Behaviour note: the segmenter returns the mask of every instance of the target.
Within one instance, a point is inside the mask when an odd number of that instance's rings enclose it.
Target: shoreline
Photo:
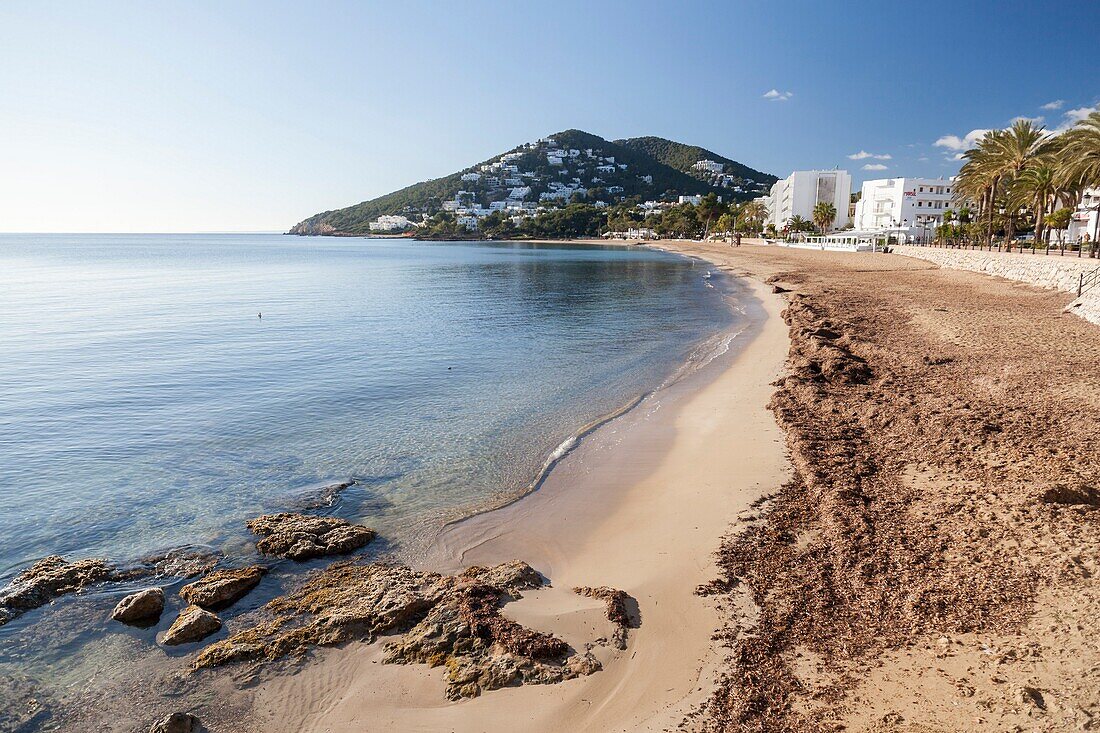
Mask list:
[[[558,634],[576,647],[609,631],[600,602],[572,594],[570,587],[604,585],[624,590],[637,601],[640,627],[632,631],[626,651],[595,649],[604,669],[594,675],[555,685],[508,688],[458,703],[446,703],[440,670],[379,664],[382,644],[327,650],[294,676],[269,679],[253,689],[253,710],[266,729],[335,731],[392,728],[407,730],[494,730],[521,722],[530,730],[659,730],[676,725],[706,700],[722,659],[711,638],[722,622],[712,603],[695,595],[696,588],[715,579],[718,542],[739,514],[784,480],[786,465],[782,435],[766,406],[787,354],[785,329],[778,315],[783,302],[761,283],[746,279],[761,310],[745,341],[700,370],[671,385],[658,399],[643,395],[638,404],[600,422],[592,441],[584,440],[549,472],[536,492],[445,526],[422,565],[433,570],[456,571],[470,565],[522,559],[547,576],[551,584],[504,608],[506,615],[532,628]]]

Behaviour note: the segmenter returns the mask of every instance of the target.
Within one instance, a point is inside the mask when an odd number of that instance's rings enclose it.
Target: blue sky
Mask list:
[[[1100,24],[1099,2],[622,2],[304,3],[252,2],[6,2],[0,3],[0,231],[278,231],[317,211],[341,207],[465,167],[528,140],[574,126],[608,138],[653,134],[700,145],[776,175],[811,167],[846,167],[857,180],[894,175],[953,175],[968,132],[1006,125],[1014,116],[1041,117],[1054,128],[1100,101],[1094,39]]]

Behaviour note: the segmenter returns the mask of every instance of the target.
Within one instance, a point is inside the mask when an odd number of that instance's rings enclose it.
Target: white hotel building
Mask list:
[[[856,231],[873,232],[889,231],[910,238],[934,236],[935,228],[943,224],[943,215],[946,210],[958,208],[953,201],[954,181],[950,179],[902,178],[867,180],[862,184],[860,200],[856,203],[854,225]]]
[[[770,196],[762,198],[769,213],[767,222],[773,224],[777,230],[782,230],[795,215],[812,222],[814,206],[822,201],[834,204],[837,216],[832,226],[833,230],[849,226],[849,207],[851,192],[851,176],[846,170],[813,171],[796,171],[786,178],[775,183],[772,187]]]
[[[1100,188],[1091,188],[1084,191],[1073,213],[1066,236],[1066,242],[1080,242],[1087,235],[1091,242],[1100,241]]]

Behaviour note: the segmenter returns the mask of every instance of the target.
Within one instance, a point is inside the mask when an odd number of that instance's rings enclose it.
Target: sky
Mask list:
[[[892,176],[950,176],[958,170],[957,157],[980,132],[1026,116],[1058,129],[1100,103],[1095,37],[1100,21],[1097,0],[941,2],[599,2],[416,2],[68,2],[0,0],[0,232],[282,231],[317,211],[343,207],[472,165],[520,144],[564,129],[579,128],[610,139],[651,134],[698,145],[781,177],[796,169],[845,167],[856,181]]]

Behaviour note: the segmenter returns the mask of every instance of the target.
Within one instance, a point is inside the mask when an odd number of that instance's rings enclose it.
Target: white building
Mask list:
[[[456,220],[457,225],[464,227],[468,230],[472,231],[478,229],[478,217],[473,215],[458,216]]]
[[[701,203],[702,199],[702,195],[682,195],[678,197],[678,203],[681,204],[689,203],[693,205],[697,206]]]
[[[693,169],[712,173],[719,174],[724,171],[724,164],[716,161],[707,159],[698,161],[692,166]]]
[[[1100,188],[1092,188],[1085,190],[1072,216],[1065,240],[1067,242],[1075,242],[1082,241],[1087,233],[1090,242],[1096,242],[1100,237]]]
[[[381,215],[376,220],[369,223],[369,227],[370,231],[388,232],[405,230],[414,225],[406,216],[401,216]]]
[[[769,211],[768,223],[773,224],[777,230],[782,230],[795,215],[812,222],[814,207],[821,202],[832,203],[837,213],[832,228],[845,228],[850,224],[849,207],[851,192],[851,176],[846,170],[812,170],[794,172],[785,179],[776,182],[772,187],[770,196],[762,199]]]
[[[464,182],[474,182],[478,181],[481,177],[480,173],[473,172],[462,174],[461,179]]]
[[[854,225],[857,231],[875,232],[889,230],[907,238],[925,238],[934,236],[935,228],[942,224],[944,211],[958,209],[954,200],[954,181],[950,179],[902,178],[867,180],[862,184],[860,200],[856,203]]]

